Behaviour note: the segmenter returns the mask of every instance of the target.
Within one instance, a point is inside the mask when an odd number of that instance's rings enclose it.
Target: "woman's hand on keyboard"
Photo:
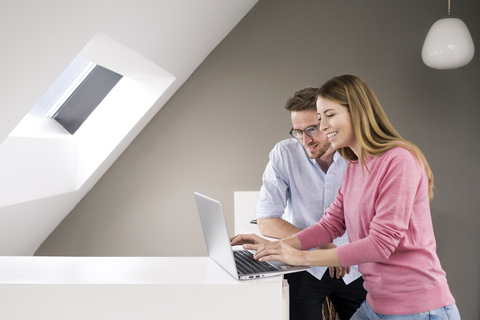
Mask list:
[[[256,254],[255,252],[254,258],[259,260],[259,261],[278,260],[290,265],[305,265],[304,263],[305,257],[304,259],[305,252],[301,250],[296,249],[282,241],[271,241],[263,244],[258,248]]]

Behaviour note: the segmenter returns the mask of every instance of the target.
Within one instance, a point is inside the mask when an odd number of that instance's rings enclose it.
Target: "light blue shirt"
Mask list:
[[[333,161],[326,174],[320,167],[315,159],[310,159],[300,141],[293,139],[289,139],[278,142],[269,155],[269,161],[263,175],[263,184],[260,190],[260,199],[258,203],[256,212],[257,218],[283,218],[299,228],[304,229],[318,222],[323,215],[325,210],[334,200],[341,186],[347,163],[338,153],[334,154]],[[347,285],[361,276],[357,266],[352,266],[350,274],[345,275],[343,279]],[[321,279],[328,268],[324,267],[314,267],[308,271],[317,278]],[[332,242],[338,246],[348,243],[348,236],[346,232],[342,237],[336,239]]]

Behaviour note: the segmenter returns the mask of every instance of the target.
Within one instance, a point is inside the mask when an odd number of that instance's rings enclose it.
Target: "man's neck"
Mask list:
[[[325,173],[327,173],[329,168],[333,162],[333,157],[334,159],[335,152],[332,153],[327,155],[325,155],[319,158],[315,159],[317,163],[318,163],[320,167],[324,172]]]

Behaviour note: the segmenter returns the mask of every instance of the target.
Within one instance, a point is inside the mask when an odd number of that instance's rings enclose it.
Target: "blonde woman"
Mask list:
[[[373,91],[363,80],[351,75],[343,75],[330,80],[319,89],[317,96],[317,109],[321,130],[325,132],[332,145],[349,163],[341,188],[335,200],[318,223],[290,237],[275,242],[267,241],[254,235],[240,235],[232,238],[232,244],[244,244],[244,248],[257,250],[256,258],[262,261],[279,260],[295,265],[326,266],[343,266],[358,265],[365,281],[364,285],[367,291],[367,298],[351,319],[384,319],[388,320],[407,319],[411,320],[420,319],[461,319],[445,275],[437,255],[429,203],[433,196],[433,175],[424,156],[415,145],[403,139],[391,125]],[[305,251],[322,245],[343,234],[347,229],[350,243],[333,249]]]

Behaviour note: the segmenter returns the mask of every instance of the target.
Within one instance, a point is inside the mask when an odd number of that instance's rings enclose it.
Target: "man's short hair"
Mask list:
[[[318,88],[313,88],[309,87],[311,88],[306,88],[296,92],[293,96],[288,99],[286,103],[285,108],[290,111],[295,111],[312,110],[316,111],[316,99]]]

